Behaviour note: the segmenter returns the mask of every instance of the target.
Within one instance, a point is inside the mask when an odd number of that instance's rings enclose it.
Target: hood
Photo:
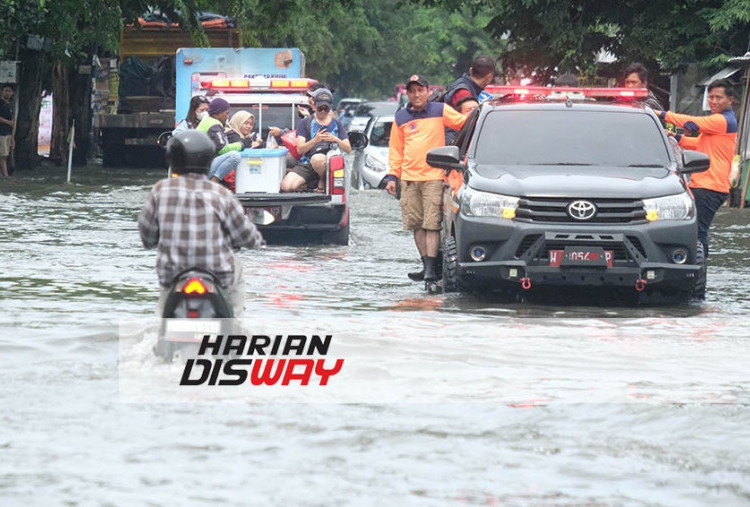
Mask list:
[[[683,179],[678,176],[676,172],[668,168],[585,166],[518,166],[485,165],[473,167],[470,171],[469,186],[477,190],[521,197],[623,198],[630,199],[652,198],[684,192],[686,188]]]
[[[387,161],[388,159],[389,149],[388,147],[384,147],[368,145],[365,149],[365,152],[374,156],[382,160]]]

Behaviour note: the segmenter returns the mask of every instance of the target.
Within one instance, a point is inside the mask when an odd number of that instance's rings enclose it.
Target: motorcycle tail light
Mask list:
[[[201,295],[206,293],[207,289],[204,283],[198,278],[190,278],[186,283],[182,291],[185,294],[196,294]]]

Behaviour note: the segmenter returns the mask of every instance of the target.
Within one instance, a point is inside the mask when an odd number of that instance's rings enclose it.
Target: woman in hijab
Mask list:
[[[251,148],[257,148],[262,146],[262,139],[258,138],[256,133],[252,132],[255,124],[255,118],[253,114],[246,111],[240,110],[231,117],[225,130],[227,137],[229,143],[237,142],[245,138],[253,139]]]

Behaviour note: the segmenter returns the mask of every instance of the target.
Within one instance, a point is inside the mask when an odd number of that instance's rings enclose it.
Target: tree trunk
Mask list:
[[[67,161],[69,147],[68,138],[70,130],[75,119],[75,134],[73,156],[73,162],[77,165],[85,165],[90,151],[90,133],[92,117],[91,112],[91,74],[90,67],[81,68],[79,64],[65,65],[59,63],[54,66],[53,82],[54,96],[54,115],[50,153],[50,159],[60,162]]]
[[[23,49],[19,54],[20,66],[20,77],[17,87],[17,98],[19,106],[16,133],[16,143],[15,158],[16,168],[20,170],[28,170],[34,167],[38,162],[38,121],[41,104],[43,85],[45,74],[49,72],[48,61],[44,52]]]
[[[53,96],[54,108],[49,158],[58,163],[62,163],[67,160],[68,147],[67,140],[68,133],[71,125],[70,116],[70,106],[68,80],[69,69],[60,63],[54,65],[53,74]]]
[[[91,97],[92,89],[91,56],[83,67],[71,68],[68,73],[70,109],[75,120],[75,147],[73,153],[73,162],[78,165],[85,165],[91,154],[91,140],[90,133],[92,126]]]

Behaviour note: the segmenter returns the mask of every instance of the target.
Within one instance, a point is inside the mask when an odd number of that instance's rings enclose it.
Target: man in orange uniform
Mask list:
[[[730,177],[731,163],[735,152],[738,124],[735,114],[732,108],[733,98],[730,84],[725,80],[718,80],[708,86],[708,104],[712,114],[705,116],[694,116],[679,114],[668,111],[654,111],[665,121],[684,128],[689,131],[699,133],[698,137],[677,136],[678,143],[683,148],[694,149],[710,156],[710,167],[706,172],[692,174],[689,186],[695,198],[698,222],[698,238],[703,244],[705,257],[708,257],[708,231],[716,212],[726,199],[730,189]]]
[[[415,243],[423,262],[423,270],[407,274],[414,281],[437,281],[436,266],[442,216],[442,194],[444,177],[442,169],[433,168],[426,163],[426,154],[430,149],[445,145],[445,126],[459,130],[466,120],[465,116],[443,103],[428,102],[429,83],[422,75],[414,74],[407,82],[408,105],[396,113],[392,127],[389,146],[389,171],[385,178],[387,182],[385,189],[390,195],[395,195],[397,182],[400,178],[403,229],[413,231]]]

